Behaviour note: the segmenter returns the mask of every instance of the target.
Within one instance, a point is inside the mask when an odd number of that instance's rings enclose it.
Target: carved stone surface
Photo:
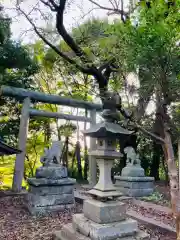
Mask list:
[[[34,194],[38,194],[42,196],[47,195],[54,195],[58,194],[56,195],[67,194],[73,194],[74,188],[74,186],[72,185],[66,185],[62,186],[64,185],[56,186],[41,186],[37,187],[32,185],[30,185],[29,190],[29,192]]]
[[[131,197],[139,197],[148,196],[152,194],[154,190],[154,178],[152,177],[137,177],[115,176],[115,181],[116,179],[115,185],[119,191],[120,191],[124,194]]]
[[[76,180],[71,178],[54,179],[40,178],[29,178],[28,181],[29,184],[35,186],[57,186],[70,185],[74,185],[76,182]]]
[[[28,179],[29,187],[29,192],[26,197],[27,207],[31,214],[39,216],[40,215],[47,215],[51,213],[52,212],[62,211],[66,208],[69,207],[73,207],[75,202],[74,197],[74,189],[75,179],[64,178],[60,179],[56,179],[36,178],[30,178],[32,179]]]
[[[88,219],[82,214],[77,214],[73,215],[73,221],[72,223],[75,230],[90,238],[90,239],[97,240],[103,239],[104,240],[110,240],[120,238],[126,236],[131,236],[137,232],[138,228],[137,221],[132,219],[127,219],[124,221],[102,224],[96,223]]]
[[[145,177],[147,176],[143,177],[135,177],[127,176],[129,177],[123,176],[115,176],[116,179],[123,181],[134,182],[134,181],[137,182],[150,182],[148,181],[153,182],[154,181],[154,177]]]
[[[126,216],[126,204],[121,202],[117,202],[113,201],[109,202],[102,202],[95,200],[91,199],[93,200],[86,200],[84,203],[83,209],[84,215],[87,218],[97,223],[109,223],[125,220]]]
[[[53,240],[91,240],[92,238],[85,236],[82,234],[74,230],[72,223],[70,223],[64,226],[63,227],[61,231],[56,231],[53,235]],[[141,231],[138,231],[134,236],[130,236],[119,238],[118,239],[118,240],[149,240],[150,238],[148,234]],[[114,240],[117,240],[117,237],[116,239]]]
[[[154,186],[153,181],[141,181],[143,182],[139,181],[127,181],[123,180],[125,181],[122,180],[120,183],[120,186],[125,188],[136,189],[143,189],[152,188],[152,190]],[[118,180],[116,183],[116,186],[118,186],[119,182],[118,184]]]
[[[73,204],[74,202],[74,195],[72,194],[53,195],[40,195],[29,193],[27,195],[27,200],[29,204],[29,205],[38,207],[39,206],[51,206],[56,205],[69,204]]]
[[[74,208],[74,204],[67,204],[65,205],[61,204],[62,205],[45,206],[37,206],[27,205],[27,207],[29,211],[32,214],[30,215],[34,215],[38,217],[50,215],[50,214],[60,212],[65,210],[66,209],[72,209]]]
[[[130,166],[128,165],[122,169],[121,176],[123,176],[130,177],[128,176],[135,177],[144,177],[145,175],[144,169],[140,167],[136,166]]]
[[[125,195],[131,197],[140,197],[149,196],[153,193],[154,189],[152,188],[139,188],[133,189],[121,187],[117,187],[117,189],[123,193]]]
[[[36,170],[36,178],[40,178],[55,179],[67,178],[67,168],[60,165],[57,165],[55,166],[41,167]]]
[[[94,188],[87,192],[91,195],[92,195],[92,197],[107,198],[117,197],[122,196],[122,194],[119,190],[118,192],[118,189],[114,187],[114,190],[112,191],[102,191],[94,189]]]
[[[111,169],[113,165],[113,160],[114,162],[113,158],[112,160],[97,159],[97,162],[100,170],[100,174],[98,183],[95,185],[93,189],[94,189],[102,191],[110,191],[117,190],[114,187],[113,183],[112,185],[111,174]]]

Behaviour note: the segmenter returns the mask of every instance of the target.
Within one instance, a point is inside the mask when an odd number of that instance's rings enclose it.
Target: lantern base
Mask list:
[[[122,193],[116,190],[117,191],[102,191],[95,189],[90,189],[92,190],[88,191],[89,194],[96,198],[96,197],[101,198],[112,198],[119,197],[123,195]]]

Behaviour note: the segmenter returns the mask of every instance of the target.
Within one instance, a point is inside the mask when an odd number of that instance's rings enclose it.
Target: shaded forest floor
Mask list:
[[[171,207],[170,200],[170,190],[169,186],[166,185],[164,181],[158,181],[160,182],[155,182],[155,187],[154,192],[151,196],[143,198],[141,199],[148,202],[152,202],[156,204],[164,206]]]
[[[67,210],[61,213],[52,215],[53,216],[44,217],[40,218],[32,217],[25,208],[23,197],[19,196],[11,196],[5,197],[0,198],[0,240],[32,240],[30,239],[37,240],[50,240],[53,232],[60,229],[62,225],[68,223],[71,219],[73,213],[77,212],[81,212],[81,205],[77,205],[75,209],[71,212]]]
[[[76,212],[82,212],[82,206],[77,203],[76,208],[72,211],[66,211],[62,213],[52,215],[47,217],[37,218],[30,216],[28,212],[24,206],[24,201],[22,196],[10,196],[8,197],[1,197],[0,200],[0,240],[48,240],[52,239],[52,233],[57,230],[60,230],[61,226],[71,221],[72,215]],[[175,234],[171,234],[166,232],[164,232],[157,228],[151,228],[151,227],[139,224],[139,228],[151,234],[151,240],[157,240],[161,239],[166,240],[175,240]],[[164,216],[160,219],[162,221],[166,220],[166,224],[170,224],[172,220],[171,216],[167,216],[164,212]],[[136,208],[132,206],[128,206],[138,212],[143,210],[143,213],[146,213],[146,209]],[[153,214],[155,215],[160,213],[152,212],[148,212],[148,214]]]

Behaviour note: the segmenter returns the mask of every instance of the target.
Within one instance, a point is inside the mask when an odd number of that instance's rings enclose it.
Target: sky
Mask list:
[[[70,0],[67,2],[72,2],[65,15],[64,22],[66,28],[70,30],[71,28],[76,26],[89,18],[93,17],[98,18],[107,18],[107,11],[98,9],[96,6],[87,0]],[[12,19],[12,32],[15,39],[20,39],[24,42],[31,42],[35,40],[35,35],[31,30],[30,32],[31,26],[23,16],[18,15],[15,9],[15,2],[18,0],[5,0],[3,4],[5,8],[7,13]],[[43,12],[49,13],[48,8],[41,4],[39,5],[35,5],[40,1],[36,0],[24,0],[24,2],[20,4],[20,7],[27,13],[31,12],[31,16],[33,20],[38,24],[36,25],[43,27],[45,22],[42,18],[39,12],[31,10],[36,6],[43,10]],[[97,2],[102,5],[106,7],[111,7],[110,0],[98,0]],[[50,25],[54,26],[55,21],[51,19]],[[128,4],[129,0],[124,0],[125,7]],[[114,19],[114,16],[109,16],[108,18],[110,21]]]

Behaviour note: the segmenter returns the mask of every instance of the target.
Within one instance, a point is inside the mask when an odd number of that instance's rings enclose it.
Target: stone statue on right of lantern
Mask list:
[[[124,149],[124,153],[125,153],[127,157],[126,165],[127,166],[122,169],[121,176],[116,176],[114,177],[116,181],[115,186],[124,194],[133,197],[140,197],[147,196],[152,194],[154,190],[154,178],[152,177],[146,177],[145,174],[144,170],[141,166],[141,162],[139,156],[131,146],[129,146]]]
[[[126,155],[127,156],[126,167],[122,169],[122,171],[121,176],[125,176],[138,177],[144,177],[145,175],[144,170],[141,166],[141,162],[139,158],[139,154],[136,154],[135,149],[129,146],[124,149],[124,152]]]

